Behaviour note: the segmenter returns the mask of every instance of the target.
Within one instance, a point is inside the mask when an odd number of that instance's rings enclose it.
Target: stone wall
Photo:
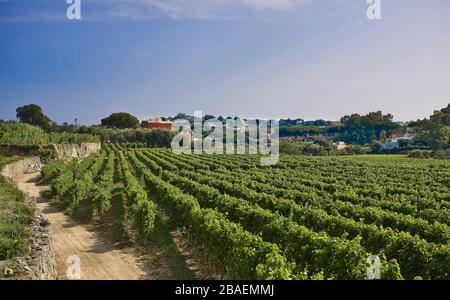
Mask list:
[[[5,166],[0,174],[3,176],[9,178],[13,181],[15,181],[25,174],[39,172],[43,166],[40,157],[32,157],[24,159],[14,162]]]
[[[31,227],[33,233],[31,238],[29,240],[30,254],[25,257],[14,258],[16,265],[22,270],[24,274],[14,279],[29,280],[56,280],[58,277],[56,265],[56,261],[53,247],[51,231],[48,220],[39,213],[36,213],[36,217]]]
[[[58,278],[57,274],[56,263],[53,246],[51,230],[49,221],[36,209],[35,217],[29,228],[32,234],[28,241],[30,249],[29,255],[22,257],[18,257],[13,260],[15,267],[19,269],[21,275],[17,276],[13,272],[13,270],[5,266],[2,267],[0,261],[0,268],[2,272],[11,273],[11,279],[18,279],[41,280],[53,280]],[[41,161],[39,157],[31,157],[6,165],[0,174],[10,179],[15,182],[25,174],[30,173],[39,172],[42,166]],[[35,199],[27,197],[28,205],[36,207]]]
[[[19,156],[39,156],[44,164],[57,159],[61,159],[65,161],[69,161],[73,159],[82,159],[92,154],[99,154],[101,147],[101,143],[82,143],[80,144],[64,144],[42,145],[0,145],[0,154],[8,156],[18,155]]]
[[[86,157],[92,154],[99,154],[101,147],[101,143],[83,143],[79,144],[58,144],[52,145],[56,153],[58,158],[65,161],[69,161],[75,159],[81,159]]]

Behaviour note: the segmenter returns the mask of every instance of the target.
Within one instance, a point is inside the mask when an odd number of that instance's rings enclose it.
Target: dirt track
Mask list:
[[[110,280],[117,279],[122,280],[145,279],[170,279],[163,257],[157,257],[151,266],[145,265],[132,248],[121,248],[115,245],[111,242],[101,237],[93,231],[89,231],[86,226],[78,224],[70,217],[50,205],[49,201],[40,197],[40,192],[49,188],[44,186],[36,186],[35,181],[39,178],[39,174],[28,174],[18,180],[17,184],[20,189],[32,197],[36,197],[37,206],[46,218],[50,221],[55,252],[59,279],[67,279],[66,274],[67,266],[66,261],[68,257],[76,255],[80,258],[81,264],[81,279],[88,280],[98,279],[105,280]],[[159,252],[154,254],[158,256]]]

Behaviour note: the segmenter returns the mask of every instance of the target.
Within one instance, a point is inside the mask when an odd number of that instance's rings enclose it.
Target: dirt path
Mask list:
[[[50,205],[49,201],[40,197],[40,192],[49,188],[35,184],[40,174],[27,174],[18,180],[17,184],[20,189],[30,196],[36,198],[38,208],[46,218],[50,221],[51,225],[53,241],[57,265],[58,275],[60,279],[67,279],[66,274],[67,266],[66,262],[69,257],[75,255],[79,257],[81,262],[81,279],[88,280],[100,279],[105,280],[164,279],[170,279],[170,275],[163,257],[159,257],[162,253],[155,252],[151,265],[142,262],[142,258],[138,256],[133,248],[121,248],[92,231],[89,231],[86,226],[78,224],[72,218]]]

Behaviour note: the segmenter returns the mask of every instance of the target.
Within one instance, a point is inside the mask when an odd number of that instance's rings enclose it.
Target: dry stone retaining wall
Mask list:
[[[99,154],[101,147],[101,143],[82,143],[80,144],[63,144],[41,145],[8,145],[0,144],[0,154],[8,156],[18,155],[19,156],[30,157],[39,156],[44,164],[57,159],[61,159],[65,161],[69,161],[73,159],[82,159],[92,154]]]
[[[27,256],[14,258],[14,262],[19,268],[23,274],[18,277],[12,273],[13,270],[1,265],[5,262],[0,262],[0,267],[4,273],[11,272],[12,278],[17,279],[44,280],[50,280],[57,279],[57,273],[55,256],[52,241],[51,229],[48,220],[36,210],[35,218],[30,226],[31,236],[28,241],[30,252]],[[39,157],[31,157],[6,165],[0,174],[16,182],[25,174],[30,173],[39,172],[42,167],[41,161]],[[35,199],[27,197],[30,206],[36,206]]]
[[[56,144],[52,145],[56,153],[58,158],[65,161],[69,161],[75,159],[81,159],[86,157],[92,154],[99,154],[101,147],[101,143],[83,143],[79,144]]]
[[[24,159],[14,162],[5,166],[0,174],[3,176],[9,178],[13,181],[15,181],[25,174],[35,173],[36,172],[40,172],[43,166],[40,157],[32,157]]]

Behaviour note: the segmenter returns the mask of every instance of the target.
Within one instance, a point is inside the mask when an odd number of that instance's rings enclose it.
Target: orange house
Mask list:
[[[160,119],[151,119],[147,121],[147,127],[150,129],[164,129],[171,130],[172,126],[172,122],[168,121],[163,121]]]

